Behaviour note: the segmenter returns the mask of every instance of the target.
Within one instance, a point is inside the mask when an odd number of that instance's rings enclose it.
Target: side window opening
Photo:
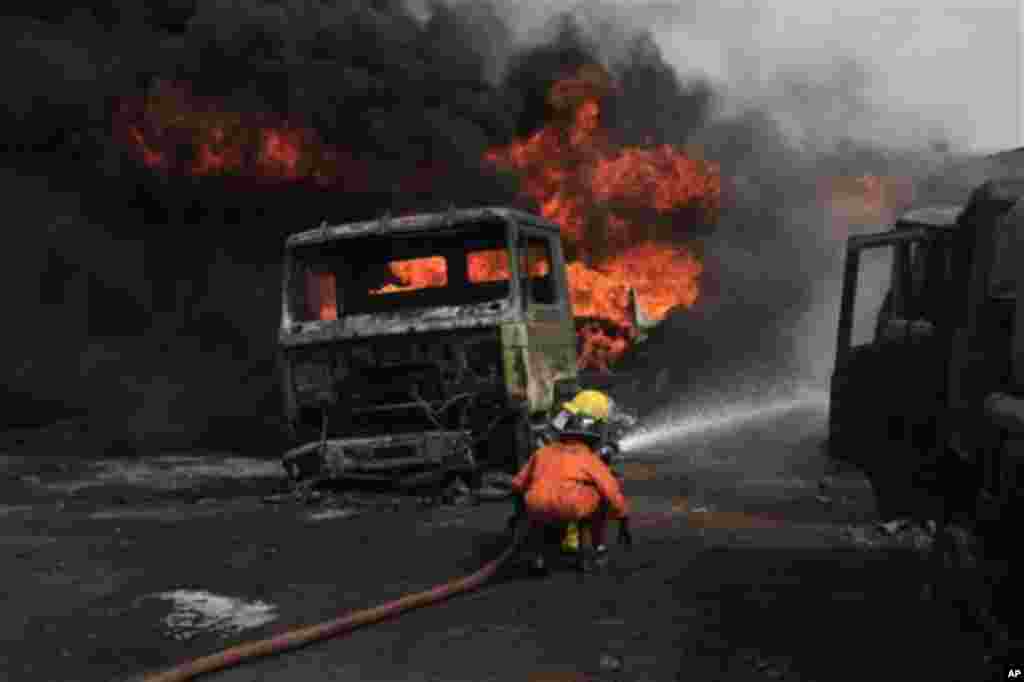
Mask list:
[[[853,325],[851,337],[851,346],[855,347],[872,343],[875,337],[876,327],[884,303],[889,299],[890,313],[892,305],[890,291],[892,287],[895,250],[893,244],[881,247],[862,250],[853,307]]]
[[[368,295],[376,295],[397,293],[444,287],[448,285],[448,270],[446,258],[439,256],[428,256],[424,257],[394,260],[387,263],[390,273],[389,282],[378,288],[367,287]]]
[[[520,259],[520,271],[523,282],[523,290],[529,303],[545,305],[552,305],[558,303],[558,292],[552,269],[552,258],[550,241],[544,238],[532,237],[526,237],[520,243],[519,255]]]
[[[511,273],[508,250],[504,248],[500,249],[494,249],[471,251],[466,254],[467,276],[470,283],[477,284],[499,282],[505,282],[510,279]]]
[[[305,306],[303,319],[312,320],[338,320],[337,294],[337,282],[335,274],[326,269],[318,268],[304,269],[304,294],[303,299]]]
[[[291,314],[300,322],[337,320],[350,315],[374,314],[433,307],[472,305],[506,299],[511,293],[510,258],[505,225],[485,222],[461,225],[449,230],[409,234],[347,238],[294,250],[289,289]]]

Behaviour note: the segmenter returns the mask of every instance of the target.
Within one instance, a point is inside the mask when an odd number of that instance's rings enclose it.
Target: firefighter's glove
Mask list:
[[[631,547],[633,543],[632,534],[628,517],[620,519],[618,537],[618,543],[626,546],[627,547]]]

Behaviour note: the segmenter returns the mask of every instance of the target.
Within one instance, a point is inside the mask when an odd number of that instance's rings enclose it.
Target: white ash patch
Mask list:
[[[344,519],[351,518],[360,514],[360,510],[351,508],[334,508],[315,512],[308,515],[306,519],[317,522],[322,521]]]
[[[150,596],[160,599],[173,601],[172,611],[163,620],[168,636],[178,641],[187,641],[202,634],[217,634],[223,636],[235,634],[244,630],[259,627],[277,619],[276,607],[263,601],[247,602],[240,599],[216,594],[202,590],[189,590],[181,589]]]
[[[46,485],[48,489],[69,492],[112,484],[122,484],[164,490],[173,490],[192,487],[198,482],[206,480],[229,479],[281,478],[284,474],[280,461],[240,457],[167,455],[139,460],[102,460],[92,463],[84,477],[71,481],[58,482]]]

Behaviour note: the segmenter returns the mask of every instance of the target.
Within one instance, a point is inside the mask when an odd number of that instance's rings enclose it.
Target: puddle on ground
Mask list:
[[[183,589],[150,595],[149,597],[173,602],[172,611],[163,620],[167,636],[180,641],[186,641],[203,634],[232,635],[244,630],[262,626],[277,619],[276,606],[260,601],[247,602],[237,598],[219,595],[203,590],[188,590]]]

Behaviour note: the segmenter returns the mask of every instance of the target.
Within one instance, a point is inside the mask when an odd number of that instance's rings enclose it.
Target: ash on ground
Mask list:
[[[276,606],[260,601],[247,602],[237,598],[219,595],[203,590],[192,590],[181,589],[152,595],[152,597],[173,602],[172,611],[163,620],[167,636],[178,641],[187,641],[204,634],[214,634],[224,636],[238,633],[244,630],[260,627],[277,619]]]

